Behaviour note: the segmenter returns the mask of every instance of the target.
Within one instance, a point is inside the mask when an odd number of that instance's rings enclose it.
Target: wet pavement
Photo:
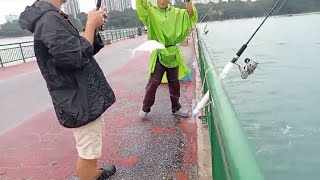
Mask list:
[[[132,39],[120,41],[106,46],[96,57],[116,95],[118,101],[104,114],[105,126],[105,132],[102,157],[98,160],[101,166],[105,163],[115,164],[118,170],[111,180],[129,180],[133,179],[146,180],[171,180],[175,179],[180,180],[197,179],[197,126],[194,118],[177,118],[172,115],[169,93],[167,84],[162,84],[157,91],[156,102],[146,120],[139,119],[137,115],[141,108],[146,84],[149,59],[148,54],[139,54],[130,60],[131,50],[145,41],[147,37],[143,36]],[[75,161],[77,157],[73,136],[71,131],[60,126],[54,113],[50,99],[43,80],[34,61],[26,64],[0,69],[0,112],[1,116],[0,127],[0,180],[23,179],[75,179]],[[195,96],[195,83],[194,76],[192,81],[181,82],[181,104],[189,109],[191,114],[193,100]],[[181,48],[191,70],[194,70],[193,66],[194,56],[192,42],[187,46],[182,46]]]

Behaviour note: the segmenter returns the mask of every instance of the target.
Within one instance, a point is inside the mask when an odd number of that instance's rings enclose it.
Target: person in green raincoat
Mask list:
[[[196,23],[198,19],[198,14],[191,0],[185,0],[186,5],[186,9],[181,9],[170,6],[170,0],[157,0],[157,4],[153,4],[145,0],[136,0],[136,10],[139,18],[147,28],[148,36],[148,40],[155,40],[164,45],[166,48],[153,51],[151,55],[149,71],[149,81],[146,88],[146,91],[142,109],[139,113],[140,118],[145,118],[150,111],[153,104],[154,104],[156,91],[161,82],[168,82],[173,114],[182,117],[188,117],[188,111],[182,108],[181,104],[179,103],[180,93],[180,86],[179,79],[180,79],[186,76],[190,73],[180,49],[176,46],[188,37],[190,30]]]

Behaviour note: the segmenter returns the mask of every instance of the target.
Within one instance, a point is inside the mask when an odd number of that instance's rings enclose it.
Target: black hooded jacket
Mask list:
[[[34,33],[34,49],[38,65],[45,80],[54,105],[57,117],[61,125],[68,128],[76,128],[92,122],[101,116],[115,101],[115,97],[111,88],[107,82],[103,73],[93,56],[104,46],[96,35],[93,46],[84,38],[80,35],[76,28],[68,20],[67,16],[52,5],[46,2],[38,1],[31,6],[28,6],[20,16],[20,24],[21,28],[26,29]]]

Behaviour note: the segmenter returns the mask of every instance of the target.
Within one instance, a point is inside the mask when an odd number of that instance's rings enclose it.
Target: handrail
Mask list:
[[[208,51],[205,47],[205,45],[202,39],[198,39],[197,44],[199,55],[198,63],[202,80],[206,82],[203,89],[204,94],[208,90],[209,90],[212,103],[206,106],[205,111],[205,117],[208,124],[211,142],[212,154],[212,169],[213,179],[224,180],[263,180],[264,178],[248,139],[237,117],[231,102],[217,73],[211,59]]]
[[[18,46],[20,44],[26,44],[35,42],[33,41],[26,41],[24,42],[15,43],[5,44],[0,44],[0,48],[2,46],[8,46],[17,45]]]

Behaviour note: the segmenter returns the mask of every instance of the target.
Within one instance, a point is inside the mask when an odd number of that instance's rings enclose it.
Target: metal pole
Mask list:
[[[1,57],[1,54],[0,56],[0,61],[1,67],[4,67]]]
[[[24,55],[21,44],[20,42],[19,45],[22,57],[23,61],[26,62],[25,59]]]

